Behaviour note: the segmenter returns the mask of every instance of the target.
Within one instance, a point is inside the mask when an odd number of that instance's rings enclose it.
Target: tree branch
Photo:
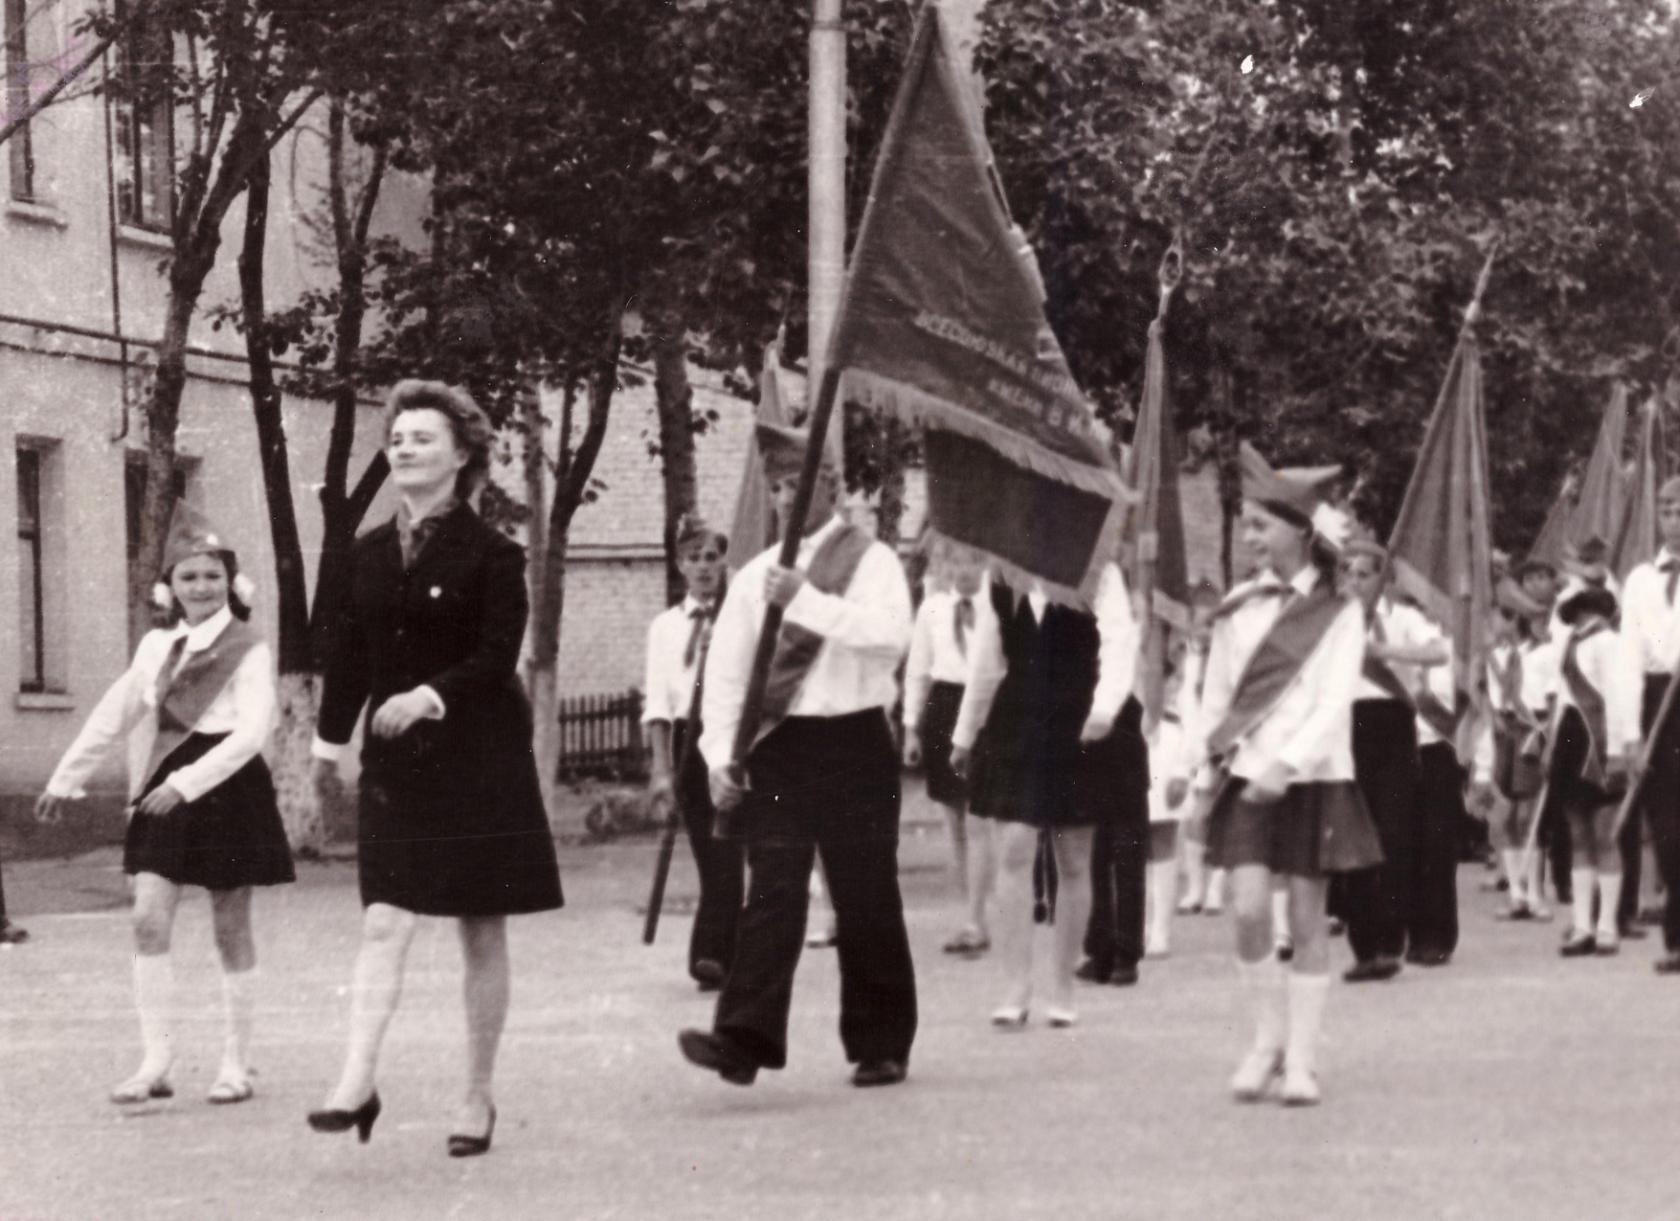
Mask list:
[[[0,131],[0,145],[4,145],[14,134],[25,127],[31,120],[56,101],[65,88],[84,74],[92,66],[102,58],[133,17],[132,13],[99,38],[86,55],[57,79],[50,87],[27,105],[22,114],[9,116]]]

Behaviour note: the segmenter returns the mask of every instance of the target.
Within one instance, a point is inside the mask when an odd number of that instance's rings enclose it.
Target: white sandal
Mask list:
[[[216,1105],[230,1105],[247,1101],[253,1097],[255,1092],[253,1079],[257,1073],[253,1069],[233,1070],[224,1067],[206,1094],[206,1101]]]

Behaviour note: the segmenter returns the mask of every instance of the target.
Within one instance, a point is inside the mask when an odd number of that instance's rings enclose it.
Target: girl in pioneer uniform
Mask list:
[[[128,1104],[173,1096],[168,1077],[174,1058],[171,934],[182,886],[202,886],[210,891],[215,937],[222,969],[227,1034],[220,1070],[207,1096],[210,1103],[241,1103],[254,1094],[248,1051],[253,1019],[256,964],[251,922],[252,887],[292,882],[294,871],[269,772],[260,753],[272,728],[276,705],[273,653],[249,624],[249,582],[239,576],[236,554],[200,512],[178,503],[165,549],[159,601],[169,605],[172,623],[143,637],[129,668],[104,695],[58,766],[36,806],[37,818],[54,822],[68,799],[78,798],[108,749],[125,733],[129,740],[131,802],[123,869],[134,878],[135,989],[144,1050],[140,1068],[111,1091],[112,1102]]]
[[[1193,756],[1220,778],[1208,826],[1208,862],[1231,870],[1239,964],[1256,1016],[1255,1041],[1230,1082],[1238,1101],[1257,1101],[1280,1076],[1285,1105],[1314,1105],[1320,1100],[1315,1054],[1328,985],[1326,890],[1330,874],[1369,866],[1382,859],[1374,827],[1354,783],[1352,715],[1365,653],[1365,623],[1358,603],[1342,597],[1335,589],[1335,549],[1346,535],[1346,519],[1323,502],[1320,488],[1336,471],[1273,471],[1253,448],[1244,445],[1244,546],[1259,561],[1259,575],[1233,589],[1215,616]],[[1287,974],[1274,951],[1273,888],[1284,891],[1293,955]]]

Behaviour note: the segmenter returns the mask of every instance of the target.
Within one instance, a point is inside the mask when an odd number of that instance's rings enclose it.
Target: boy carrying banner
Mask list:
[[[840,475],[826,463],[817,478],[796,568],[780,568],[774,550],[754,558],[734,578],[718,614],[704,676],[700,749],[706,760],[714,803],[745,842],[750,880],[730,972],[721,988],[712,1031],[683,1030],[678,1043],[687,1059],[736,1085],[751,1085],[759,1069],[785,1067],[788,1011],[806,924],[808,883],[816,856],[821,856],[837,918],[842,1043],[857,1086],[892,1085],[904,1079],[917,1019],[915,983],[897,876],[900,770],[887,715],[898,699],[896,670],[909,645],[912,617],[909,588],[895,553],[837,516]],[[732,767],[733,746],[767,602],[785,609],[757,738],[739,778]],[[779,520],[788,521],[807,444],[805,433],[760,423],[759,449]]]

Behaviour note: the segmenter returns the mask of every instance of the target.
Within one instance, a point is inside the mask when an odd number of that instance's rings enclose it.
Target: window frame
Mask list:
[[[20,113],[30,105],[30,71],[27,30],[28,16],[28,0],[3,0],[5,75],[5,111],[7,115]],[[32,121],[21,125],[8,142],[8,198],[23,203],[39,203]]]
[[[19,693],[38,694],[48,692],[45,617],[45,580],[42,543],[43,525],[42,493],[44,454],[39,447],[21,443],[16,446],[17,510],[17,533],[20,552],[27,547],[32,566],[31,589],[19,590],[20,602],[25,596],[32,600],[34,667],[32,676],[25,676],[23,656],[19,657]]]
[[[166,55],[173,68],[174,43],[170,30],[141,20],[116,45],[117,74],[123,87],[112,103],[115,154],[119,160],[116,181],[116,203],[119,223],[130,228],[164,234],[172,230],[175,208],[174,100],[164,84],[168,77],[160,72],[160,81],[147,81],[143,69],[150,54]],[[153,203],[149,210],[146,205],[149,186]],[[154,90],[161,94],[153,99],[146,96]]]

